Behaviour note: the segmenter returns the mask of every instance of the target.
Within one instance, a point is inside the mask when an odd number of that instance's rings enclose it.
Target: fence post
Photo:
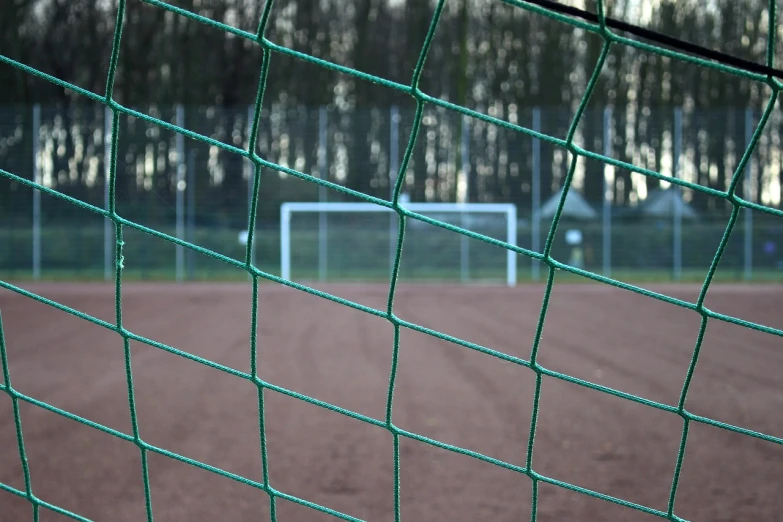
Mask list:
[[[328,179],[327,164],[327,115],[326,106],[319,107],[319,140],[318,155],[319,177],[322,181]],[[324,212],[319,212],[319,258],[318,262],[319,272],[319,281],[326,281],[327,269],[327,250],[328,246],[327,237],[327,214]],[[319,201],[324,202],[327,198],[326,187],[319,184]]]
[[[461,158],[463,175],[467,178],[469,175],[470,164],[469,153],[469,144],[470,122],[468,116],[463,115],[462,120],[462,137]],[[460,267],[461,281],[466,282],[469,276],[469,244],[468,237],[460,233]],[[461,212],[461,227],[466,229],[464,212]],[[469,195],[466,188],[464,197],[462,202],[465,203],[469,202]]]
[[[112,111],[108,106],[104,108],[104,169],[105,173],[104,194],[104,208],[108,211],[110,194],[109,194],[111,170],[112,124]],[[113,232],[111,219],[104,218],[104,280],[109,281],[112,276],[112,261],[113,257],[112,236]]]
[[[603,171],[603,233],[602,250],[603,272],[604,276],[611,277],[611,204],[612,204],[609,181],[609,165],[604,164]],[[611,129],[612,109],[609,107],[605,107],[603,117],[603,153],[605,157],[611,157]]]
[[[390,199],[393,198],[394,187],[396,183],[399,169],[399,108],[394,104],[390,110],[390,167],[389,171],[390,193]],[[391,271],[393,266],[396,247],[397,236],[395,223],[397,218],[396,213],[392,212],[390,216],[389,258],[390,263],[389,266]]]
[[[189,242],[195,244],[195,163],[196,149],[191,149],[188,153],[186,189],[187,195],[187,203],[186,207],[187,217],[187,230],[186,237]],[[190,281],[194,279],[194,261],[195,253],[192,249],[188,249],[187,254],[187,277]]]
[[[176,195],[176,237],[180,239],[184,239],[184,200],[185,178],[185,165],[184,136],[180,131],[176,135],[176,158],[177,156],[175,195]],[[184,247],[180,245],[176,245],[176,280],[181,281],[184,277]],[[176,107],[176,125],[181,128],[184,128],[184,107],[179,103]]]
[[[33,213],[32,218],[33,222],[32,239],[32,265],[33,279],[36,280],[40,279],[41,265],[41,218],[40,214],[41,206],[41,198],[40,190],[34,188],[33,193]],[[32,148],[33,170],[33,181],[39,185],[41,182],[41,177],[39,153],[40,111],[40,105],[36,103],[33,107],[32,120]]]
[[[753,240],[752,233],[753,221],[752,211],[745,207],[744,212],[744,279],[748,280],[752,279],[753,251],[752,244]],[[753,179],[753,156],[751,156],[745,166],[745,186],[743,198],[748,201],[753,202],[755,195]],[[753,116],[751,108],[747,108],[745,112],[745,131],[746,149],[750,144],[753,133]]]
[[[280,262],[281,278],[286,281],[290,280],[290,244],[291,240],[290,235],[290,208],[286,202],[282,202],[280,209]]]
[[[673,212],[673,276],[674,280],[680,280],[682,269],[682,246],[681,227],[682,223],[681,188],[678,184],[672,184],[672,188],[675,192]],[[672,178],[679,178],[681,149],[682,143],[682,109],[678,106],[674,111],[673,153],[673,167]]]
[[[534,139],[532,143],[532,202],[532,228],[531,232],[532,238],[532,250],[536,252],[540,252],[540,182],[541,156],[540,152],[541,142],[539,139]],[[532,130],[540,133],[541,121],[540,107],[534,107],[532,115]],[[540,263],[535,259],[531,259],[532,279],[536,281],[540,279]]]

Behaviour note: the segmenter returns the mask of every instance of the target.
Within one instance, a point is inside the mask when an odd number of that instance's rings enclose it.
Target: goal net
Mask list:
[[[288,280],[350,281],[389,281],[396,251],[398,235],[398,217],[391,209],[370,203],[318,202],[288,202],[281,205],[281,278]],[[399,273],[399,280],[464,282],[505,282],[509,287],[516,284],[516,253],[453,231],[449,225],[516,246],[517,233],[516,210],[514,204],[405,203],[405,209],[438,223],[415,218],[407,219]]]

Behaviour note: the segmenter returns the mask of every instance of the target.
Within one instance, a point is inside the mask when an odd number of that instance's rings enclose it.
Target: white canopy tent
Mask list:
[[[659,218],[672,218],[675,212],[675,208],[679,210],[680,214],[683,219],[694,219],[698,216],[695,210],[687,203],[681,197],[677,197],[677,191],[669,189],[665,190],[656,190],[650,193],[649,195],[639,207],[638,211],[641,216]]]
[[[580,220],[591,220],[598,217],[597,213],[585,200],[579,192],[571,188],[566,197],[561,217]],[[562,189],[561,189],[540,206],[539,217],[545,219],[552,219],[559,205],[559,201],[562,196]]]

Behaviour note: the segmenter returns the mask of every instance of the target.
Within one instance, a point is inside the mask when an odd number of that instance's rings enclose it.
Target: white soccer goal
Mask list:
[[[396,249],[398,230],[397,214],[391,209],[370,203],[320,202],[286,202],[281,205],[280,239],[281,243],[281,278],[291,280],[293,271],[297,279],[338,280],[388,280]],[[504,281],[509,286],[516,286],[516,252],[468,237],[463,234],[410,217],[406,222],[406,227],[399,279],[475,282],[497,280]],[[404,209],[514,245],[517,241],[516,207],[512,204],[469,203],[403,203]]]

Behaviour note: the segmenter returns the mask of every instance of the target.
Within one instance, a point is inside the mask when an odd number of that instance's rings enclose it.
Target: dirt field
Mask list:
[[[605,285],[555,285],[538,360],[543,367],[676,406],[698,332],[700,315]],[[683,425],[679,416],[545,376],[532,465],[538,473],[665,512]],[[520,466],[525,463],[535,378],[532,370],[403,328],[392,418],[397,427]],[[392,351],[392,326],[383,319],[290,289],[264,284],[259,295],[259,374],[263,380],[377,419],[384,419]],[[388,431],[273,391],[264,392],[270,483],[279,490],[365,520],[393,521],[393,442]],[[134,341],[131,346],[140,434],[146,442],[256,481],[262,481],[256,388],[248,381]],[[13,386],[20,392],[124,433],[131,433],[121,337],[110,331],[3,289],[0,298]],[[135,445],[23,402],[21,413],[34,495],[93,520],[118,522],[146,520],[139,451]],[[674,513],[692,521],[778,520],[783,510],[783,446],[696,423],[691,428]],[[711,320],[686,406],[690,412],[783,438],[783,339]],[[131,331],[241,371],[249,371],[250,283],[227,285],[126,285],[123,324]],[[403,437],[401,444],[401,513],[404,521],[530,520],[531,480],[523,474]],[[398,317],[515,356],[529,358],[544,287],[400,287],[394,308]],[[155,521],[213,520],[230,521],[269,521],[269,498],[258,489],[151,452],[148,461]],[[651,521],[659,518],[551,485],[540,484],[538,504],[539,521]],[[711,309],[782,329],[783,288],[774,286],[712,288],[705,304]],[[100,285],[24,285],[28,289],[108,321],[114,321],[113,287]],[[9,396],[0,392],[0,482],[24,490]],[[323,289],[369,306],[385,308],[386,287],[340,285]],[[0,521],[31,520],[31,509],[25,500],[0,490]],[[334,518],[284,500],[277,500],[278,521],[320,521]],[[696,300],[696,286],[652,288],[683,299]],[[44,509],[42,522],[66,519]]]

